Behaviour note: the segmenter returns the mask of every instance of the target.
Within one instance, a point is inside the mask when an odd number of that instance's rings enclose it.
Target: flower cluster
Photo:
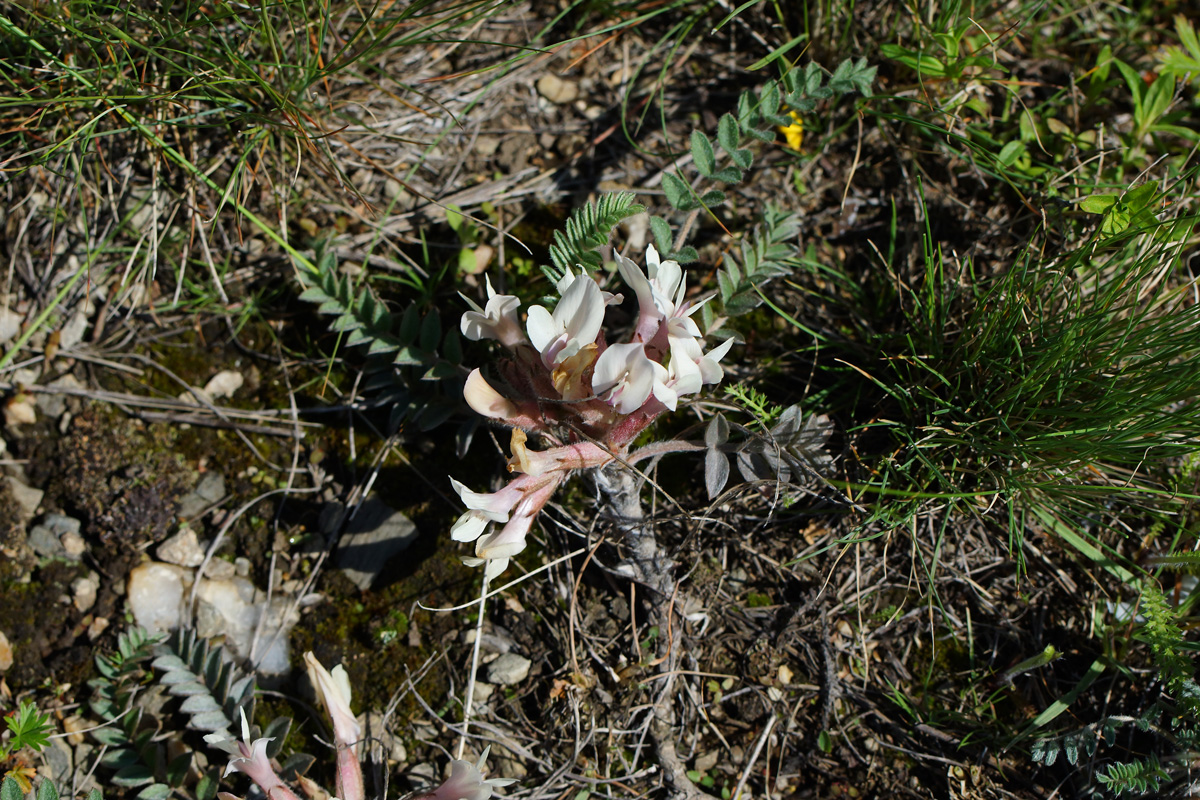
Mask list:
[[[472,492],[456,480],[452,483],[468,509],[451,529],[455,541],[476,542],[475,558],[463,559],[470,565],[484,564],[489,579],[503,572],[511,557],[522,551],[533,520],[571,470],[604,465],[623,454],[637,435],[666,410],[675,410],[680,399],[724,378],[720,362],[730,349],[732,339],[706,352],[703,333],[692,317],[702,305],[687,300],[683,269],[673,260],[662,261],[653,245],[646,250],[646,272],[631,260],[617,254],[619,273],[638,300],[638,315],[629,341],[608,343],[602,329],[607,306],[621,303],[624,297],[603,291],[592,277],[567,271],[556,287],[560,297],[552,311],[540,306],[529,307],[524,327],[518,315],[520,303],[515,296],[496,294],[488,280],[485,308],[467,299],[472,308],[461,317],[461,332],[471,340],[496,339],[509,350],[511,357],[500,365],[500,376],[509,384],[506,392],[497,391],[476,368],[468,377],[463,393],[474,411],[513,427],[509,472],[520,473],[501,490],[490,494]],[[526,430],[539,432],[552,446],[545,451],[528,450]],[[487,532],[493,522],[503,524],[499,531]]]
[[[338,760],[336,795],[332,800],[365,800],[361,767],[358,757],[358,746],[362,731],[350,709],[351,691],[347,673],[340,664],[327,671],[309,651],[304,655],[308,677],[328,715],[332,724]],[[299,796],[277,775],[276,766],[267,754],[267,745],[274,739],[266,738],[251,739],[251,732],[244,710],[240,709],[242,734],[239,740],[224,730],[203,737],[209,745],[231,755],[223,776],[236,772],[243,772],[259,787],[269,800],[299,800]],[[494,790],[514,783],[514,779],[484,778],[482,772],[488,753],[486,748],[476,764],[461,760],[452,761],[450,777],[438,788],[413,800],[489,800]],[[221,793],[228,800],[238,800],[235,796]]]

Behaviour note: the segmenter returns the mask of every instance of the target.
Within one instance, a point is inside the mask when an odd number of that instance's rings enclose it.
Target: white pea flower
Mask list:
[[[348,676],[344,667],[339,663],[332,671],[325,669],[310,650],[304,655],[307,675],[331,720],[333,727],[335,742],[338,747],[354,748],[361,737],[361,729],[350,707],[352,694]]]
[[[675,407],[677,396],[674,390],[667,386],[669,375],[667,369],[647,356],[644,345],[638,341],[631,343],[610,345],[597,359],[592,379],[593,391],[621,414],[629,414],[641,407],[652,394],[670,409]]]
[[[522,499],[522,493],[514,481],[496,493],[480,493],[472,491],[455,479],[451,478],[452,485],[468,509],[452,526],[451,535],[454,541],[467,542],[476,541],[491,522],[508,522],[513,507]]]
[[[506,569],[511,558],[523,551],[526,545],[526,537],[534,520],[566,475],[565,471],[557,470],[538,475],[522,475],[512,481],[496,495],[518,494],[519,499],[504,520],[505,524],[500,530],[478,536],[476,543],[475,556],[464,558],[463,562],[469,566],[485,565],[485,573],[489,580],[496,577]]]
[[[604,317],[605,303],[600,287],[591,279],[581,275],[573,279],[552,313],[540,306],[531,307],[528,314],[527,327],[530,341],[542,356],[543,363],[551,369],[571,358],[585,348],[594,346]]]
[[[488,300],[485,308],[481,308],[478,304],[465,295],[460,295],[470,305],[472,310],[465,312],[461,319],[460,328],[463,335],[473,341],[489,338],[498,340],[507,347],[512,348],[526,341],[517,314],[520,302],[517,296],[496,294],[490,282],[490,277],[485,277]]]
[[[703,352],[701,339],[686,337],[671,337],[670,342],[671,356],[669,366],[669,371],[674,380],[675,389],[680,395],[691,394],[699,391],[702,385],[719,383],[723,378],[725,373],[719,362],[729,351],[733,343],[732,337],[707,353]]]
[[[231,757],[222,776],[226,777],[233,772],[240,772],[247,775],[267,796],[280,800],[299,800],[294,793],[277,775],[266,752],[266,746],[274,739],[268,738],[261,738],[251,741],[249,726],[243,709],[239,708],[242,732],[241,740],[232,737],[224,730],[208,734],[203,737],[206,743],[229,754]]]
[[[495,788],[500,788],[516,783],[515,779],[493,778],[483,779],[482,771],[490,748],[485,749],[479,760],[474,764],[465,760],[456,760],[451,763],[451,776],[434,791],[414,800],[489,800]]]

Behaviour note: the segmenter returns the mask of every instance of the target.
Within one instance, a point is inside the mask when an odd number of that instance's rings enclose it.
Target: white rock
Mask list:
[[[16,501],[16,518],[22,523],[27,523],[35,516],[44,496],[44,491],[28,486],[13,476],[4,476]]]
[[[564,80],[551,73],[547,73],[540,78],[537,83],[537,92],[554,104],[566,104],[574,101],[579,95],[579,87],[575,82]]]
[[[0,673],[6,672],[13,665],[13,653],[11,645],[5,634],[0,630]]]
[[[235,392],[243,386],[245,380],[242,373],[232,370],[224,370],[219,372],[208,381],[203,389],[203,393],[212,398],[217,399],[232,397]]]
[[[99,584],[97,577],[91,575],[78,578],[72,582],[73,603],[79,611],[85,613],[93,607],[96,601]]]
[[[236,577],[230,580],[202,580],[197,593],[196,628],[198,635],[205,637],[224,636],[226,645],[241,657],[255,659],[259,674],[276,675],[286,672],[290,666],[289,640],[288,632],[299,620],[298,614],[291,610],[291,597],[275,596],[268,607],[264,593],[257,590],[248,579]],[[265,614],[257,641],[255,635],[260,619]]]
[[[156,556],[161,560],[168,563],[186,567],[197,567],[202,563],[205,555],[205,550],[201,545],[194,530],[185,526],[174,535],[161,543],[156,550]]]
[[[20,332],[21,326],[23,322],[23,316],[6,307],[0,309],[0,344],[6,343],[16,337]]]
[[[190,589],[192,578],[191,571],[177,566],[158,563],[144,563],[132,569],[127,582],[127,596],[130,609],[137,624],[151,632],[165,632],[178,627],[181,620],[185,589]]]
[[[21,393],[10,398],[4,405],[4,412],[5,424],[10,427],[15,427],[35,423],[37,419],[35,402],[29,394]]]
[[[69,350],[82,341],[88,326],[88,318],[84,307],[82,304],[60,329],[59,347],[63,350]]]
[[[231,580],[204,580],[197,591],[196,628],[199,637],[208,638],[223,635],[230,640],[248,642],[259,614],[255,599],[255,588],[247,579],[235,577]]]
[[[87,548],[86,542],[80,534],[73,532],[66,532],[61,535],[60,540],[65,554],[68,559],[75,561],[80,561]]]
[[[519,683],[527,677],[532,665],[531,661],[515,653],[510,652],[503,654],[489,665],[488,674],[489,682],[503,686],[511,686]]]
[[[404,514],[389,507],[377,498],[372,497],[364,501],[340,538],[335,563],[359,588],[365,590],[369,588],[390,559],[407,549],[418,537],[418,532],[414,524]]]

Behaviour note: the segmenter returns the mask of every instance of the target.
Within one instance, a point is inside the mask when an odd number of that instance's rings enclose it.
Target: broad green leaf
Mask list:
[[[134,765],[122,769],[113,775],[110,779],[115,785],[126,787],[131,787],[142,786],[153,782],[153,772],[148,768],[141,765]]]
[[[662,253],[669,252],[672,242],[672,234],[669,223],[661,217],[654,216],[649,219],[649,224],[654,237],[657,249]]]
[[[691,153],[697,169],[703,176],[711,176],[715,170],[715,156],[713,148],[707,137],[698,130],[693,130],[691,136]]]
[[[159,783],[154,783],[141,790],[136,796],[138,800],[164,800],[171,795],[171,789],[167,784]]]
[[[998,157],[999,163],[1006,167],[1014,165],[1020,157],[1026,154],[1027,150],[1025,144],[1020,141],[1010,141],[1001,150]]]
[[[691,196],[690,189],[684,181],[671,172],[664,172],[662,178],[662,184],[667,201],[675,208],[681,210],[690,210],[696,206],[695,202]]]
[[[732,156],[738,148],[740,141],[740,130],[736,119],[731,113],[726,113],[720,118],[718,126],[718,140],[722,148]]]
[[[1086,212],[1099,214],[1104,213],[1116,203],[1117,199],[1117,195],[1113,194],[1103,194],[1099,195],[1092,195],[1082,200],[1079,207]]]

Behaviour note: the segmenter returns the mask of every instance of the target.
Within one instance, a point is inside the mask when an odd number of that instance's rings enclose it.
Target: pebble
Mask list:
[[[501,140],[498,136],[482,135],[476,138],[474,145],[474,149],[480,156],[487,157],[494,155],[501,145]]]
[[[188,526],[184,526],[175,534],[160,544],[156,550],[156,555],[159,560],[171,564],[187,567],[197,567],[202,563],[206,552],[199,542],[196,532]]]
[[[178,505],[178,514],[181,518],[188,519],[196,517],[203,512],[206,508],[219,502],[225,498],[227,492],[225,480],[221,472],[209,471],[202,476],[194,490],[179,500]]]
[[[483,651],[501,653],[508,653],[516,647],[515,642],[507,631],[495,625],[493,631],[489,632],[484,631],[480,647]],[[476,628],[470,628],[463,632],[461,639],[464,645],[471,645],[475,642],[476,634]]]
[[[540,78],[537,83],[537,92],[551,102],[557,104],[565,104],[573,102],[579,95],[579,87],[577,83],[563,79],[551,73],[547,73]]]
[[[245,379],[242,373],[234,370],[224,370],[219,372],[208,381],[202,390],[204,394],[213,399],[229,398],[233,396],[235,392],[243,386]]]
[[[2,630],[0,633],[0,673],[3,673],[10,669],[13,663],[13,653],[11,645],[7,637]]]
[[[180,624],[185,587],[190,588],[192,571],[172,565],[148,562],[139,565],[132,570],[127,581],[127,595],[129,607],[136,623],[152,633],[164,632],[177,628]]]
[[[73,561],[80,561],[87,549],[86,542],[80,534],[75,532],[67,532],[61,535],[60,540],[65,557]]]
[[[268,605],[264,593],[256,589],[250,581],[240,576],[228,581],[202,580],[197,593],[196,632],[205,639],[224,635],[226,645],[236,654],[244,658],[255,657],[256,671],[261,675],[273,676],[285,673],[290,669],[289,631],[299,620],[299,615],[293,610],[292,598],[276,594]],[[255,644],[255,634],[264,615],[258,637]]]
[[[487,702],[494,693],[496,687],[492,684],[482,681],[477,680],[474,687],[473,706],[477,711]]]
[[[0,344],[6,343],[16,337],[20,332],[21,326],[23,322],[23,316],[6,307],[0,309]]]
[[[488,681],[502,686],[511,686],[519,683],[528,677],[532,664],[530,660],[515,653],[510,652],[503,654],[489,665],[488,672]]]
[[[27,542],[36,555],[47,558],[66,558],[78,562],[86,550],[86,543],[80,533],[81,524],[79,520],[57,513],[50,513],[45,516],[40,524],[34,526],[29,532]]]
[[[95,642],[101,636],[111,623],[107,617],[96,617],[88,627],[87,634],[89,642]]]
[[[59,347],[63,350],[69,350],[82,341],[88,326],[88,319],[85,307],[81,305],[67,321],[60,330]]]
[[[96,601],[99,584],[98,576],[91,572],[88,576],[75,579],[71,585],[73,596],[73,604],[79,611],[85,613],[93,607]]]
[[[3,411],[6,425],[11,428],[35,423],[37,418],[36,413],[36,405],[30,395],[21,393],[10,398],[5,402]]]
[[[61,417],[67,411],[67,396],[62,394],[48,393],[39,393],[36,398],[37,409],[45,416],[54,419]],[[75,390],[84,388],[82,383],[72,375],[68,374],[47,384],[47,388],[60,389],[70,389]]]
[[[501,739],[499,748],[496,752],[495,767],[499,777],[520,780],[524,779],[528,774],[528,770],[523,763],[516,758],[517,746],[513,742],[513,749],[506,745],[505,740]]]
[[[235,565],[228,561],[218,558],[210,560],[203,573],[204,577],[216,580],[225,580],[232,579],[237,573]]]
[[[65,551],[59,538],[52,533],[49,529],[41,525],[36,525],[28,532],[27,543],[37,556],[43,558],[58,558],[65,557]]]
[[[47,513],[44,518],[41,525],[47,528],[53,533],[58,536],[62,536],[66,534],[79,534],[81,530],[82,524],[80,520],[60,513]]]

